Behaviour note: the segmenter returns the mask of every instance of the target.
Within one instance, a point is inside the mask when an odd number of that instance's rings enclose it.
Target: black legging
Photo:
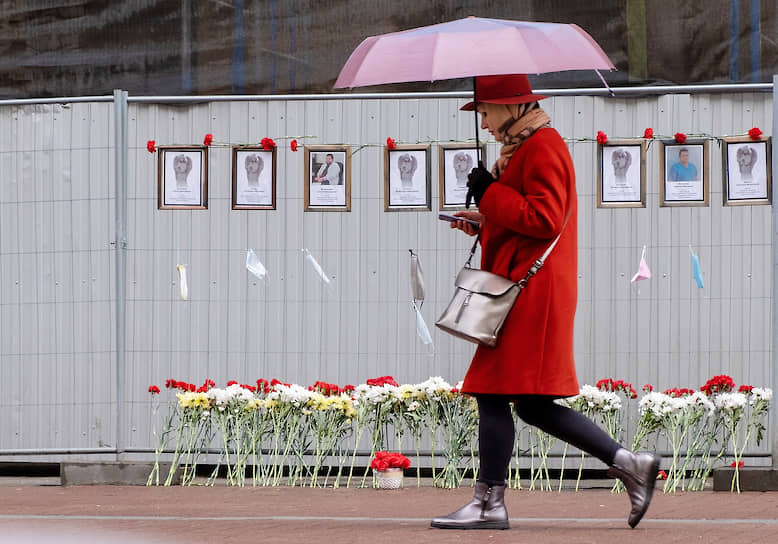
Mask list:
[[[491,485],[504,485],[514,445],[515,429],[509,402],[514,402],[518,416],[525,422],[596,457],[608,465],[612,464],[616,451],[621,448],[620,444],[611,438],[606,432],[585,416],[578,412],[554,402],[555,397],[540,395],[527,395],[513,396],[476,394],[479,411],[479,437],[480,467],[478,480]]]

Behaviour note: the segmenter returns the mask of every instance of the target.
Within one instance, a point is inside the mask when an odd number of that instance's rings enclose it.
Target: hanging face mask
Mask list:
[[[416,319],[416,325],[417,333],[419,337],[425,345],[432,345],[432,339],[428,328],[425,321],[422,316],[419,308],[414,304],[413,306],[415,311]]]
[[[432,345],[432,340],[429,330],[423,317],[420,310],[423,304],[425,296],[423,270],[419,256],[412,251],[414,250],[409,250],[410,254],[410,278],[412,298],[412,306],[415,313],[416,329],[419,337],[425,345]]]
[[[411,250],[409,250],[410,254],[410,275],[412,298],[415,302],[419,302],[419,308],[422,305],[425,297],[425,292],[423,272],[422,266],[418,255]]]
[[[324,283],[329,285],[330,279],[323,270],[322,268],[313,256],[308,249],[302,249],[306,260]]]
[[[698,256],[692,252],[691,257],[692,261],[693,273],[693,277],[696,283],[698,288],[704,288],[704,283],[702,274],[701,267]]]
[[[267,271],[257,256],[252,249],[248,249],[246,259],[246,269],[250,272],[256,277],[261,280],[265,278],[267,274]]]
[[[188,300],[188,291],[187,274],[187,270],[186,265],[177,265],[177,270],[179,275],[180,297],[184,300]]]

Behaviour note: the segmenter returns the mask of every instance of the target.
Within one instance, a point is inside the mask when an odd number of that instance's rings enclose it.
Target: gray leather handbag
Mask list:
[[[472,268],[471,265],[481,234],[475,240],[468,259],[455,280],[455,291],[452,299],[436,323],[437,327],[448,333],[471,342],[491,347],[496,346],[503,325],[517,298],[528,282],[540,269],[561,235],[561,232],[549,246],[542,256],[533,263],[524,278],[516,282],[487,271]]]

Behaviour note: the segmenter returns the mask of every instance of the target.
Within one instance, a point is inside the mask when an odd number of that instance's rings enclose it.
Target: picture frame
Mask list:
[[[722,149],[723,161],[723,205],[728,206],[759,205],[771,205],[772,188],[771,183],[771,142],[769,137],[763,137],[755,141],[749,137],[724,137]]]
[[[597,198],[597,208],[646,208],[646,155],[647,145],[645,139],[620,139],[618,140],[608,140],[606,144],[598,145]]]
[[[268,151],[261,146],[232,146],[232,210],[276,210],[276,147]]]
[[[467,189],[467,176],[478,163],[478,147],[473,143],[447,143],[439,145],[439,210],[458,210],[465,209]],[[481,160],[485,162],[486,152],[486,144],[481,143]]]
[[[304,211],[350,211],[351,191],[351,147],[343,145],[325,145],[309,146],[305,145],[304,154],[306,177],[305,183],[304,206]],[[332,158],[328,165],[328,157]]]
[[[192,146],[158,146],[158,209],[207,209],[208,165],[208,148],[202,144]]]
[[[422,144],[418,145],[397,145],[392,149],[384,146],[384,199],[385,211],[394,211],[431,210],[430,155],[430,145]]]
[[[685,143],[681,144],[673,140],[660,141],[660,171],[662,175],[660,186],[660,206],[664,207],[681,206],[709,206],[710,196],[709,139],[688,139]]]

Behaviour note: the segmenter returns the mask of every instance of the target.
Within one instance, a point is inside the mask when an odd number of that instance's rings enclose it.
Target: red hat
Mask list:
[[[476,77],[477,102],[500,104],[520,104],[537,101],[548,97],[541,95],[533,94],[528,78],[523,74],[514,74],[510,75],[492,75]],[[471,111],[475,109],[475,102],[469,102],[459,109],[465,111]]]

